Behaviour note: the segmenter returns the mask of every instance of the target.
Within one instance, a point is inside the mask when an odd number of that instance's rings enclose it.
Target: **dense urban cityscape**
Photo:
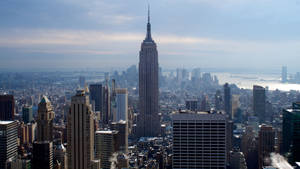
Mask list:
[[[286,169],[300,168],[300,90],[270,90],[268,86],[253,84],[252,89],[240,87],[238,83],[220,83],[217,72],[204,71],[200,68],[187,68],[165,69],[159,65],[159,51],[156,43],[151,34],[150,10],[148,6],[146,37],[142,42],[139,54],[139,65],[133,65],[124,70],[98,71],[82,70],[78,71],[12,72],[4,71],[0,72],[0,169],[108,169],[112,168],[163,169]],[[287,84],[300,84],[300,72],[294,75],[288,74],[287,66],[282,66],[281,71],[276,83]]]

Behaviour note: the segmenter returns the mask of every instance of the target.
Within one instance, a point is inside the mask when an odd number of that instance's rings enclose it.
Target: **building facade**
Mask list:
[[[180,112],[172,115],[173,135],[173,169],[192,168],[212,168],[225,169],[227,161],[226,134],[226,116],[223,114],[213,114],[206,112],[199,112],[195,113],[187,112]]]
[[[15,105],[14,96],[12,95],[0,95],[0,120],[5,121],[10,121],[14,119],[15,109]]]
[[[253,88],[253,111],[254,115],[258,117],[260,123],[264,122],[265,118],[266,106],[266,99],[265,88],[264,88],[260,86],[254,85]]]
[[[117,121],[117,122],[121,120],[126,121],[127,123],[128,119],[128,93],[127,89],[123,88],[125,89],[116,89],[116,108],[117,108],[115,121]]]
[[[0,121],[0,167],[1,169],[5,169],[7,161],[7,160],[11,159],[15,159],[17,156],[17,141],[18,135],[17,126],[17,122],[15,121]]]
[[[156,44],[153,40],[151,36],[151,32],[150,15],[148,10],[147,36],[143,42],[142,41],[139,59],[139,114],[137,126],[138,131],[137,132],[137,137],[147,137],[158,136],[160,133],[160,125],[159,108],[158,104],[159,102],[158,97],[159,93],[158,74],[158,68],[159,70],[158,61],[158,54]]]
[[[38,106],[38,116],[36,122],[37,120],[37,141],[53,141],[53,124],[54,114],[55,116],[51,103],[46,96],[43,96]]]
[[[93,164],[91,160],[94,160],[94,118],[93,120],[94,115],[91,109],[91,106],[89,100],[89,96],[85,94],[85,90],[78,90],[75,96],[72,97],[71,102],[71,107],[68,115],[67,128],[67,139],[68,147],[67,145],[68,169],[91,169]]]

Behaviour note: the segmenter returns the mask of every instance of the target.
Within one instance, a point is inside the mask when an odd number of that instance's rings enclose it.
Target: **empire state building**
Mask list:
[[[137,137],[154,137],[160,135],[160,122],[158,102],[158,96],[159,92],[158,83],[158,54],[156,44],[152,38],[151,35],[150,12],[148,8],[148,14],[147,33],[146,37],[143,41],[141,45],[141,49],[139,54],[139,114],[137,124]]]

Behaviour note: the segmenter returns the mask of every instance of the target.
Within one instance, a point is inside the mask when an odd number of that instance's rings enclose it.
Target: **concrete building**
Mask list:
[[[139,114],[137,124],[137,137],[152,137],[160,135],[160,125],[159,108],[158,104],[159,102],[158,98],[159,92],[158,76],[159,72],[158,59],[158,54],[156,44],[153,40],[151,36],[150,11],[148,10],[147,34],[145,39],[142,43],[140,52],[139,63]]]
[[[117,141],[118,135],[118,131],[113,130],[110,130],[106,131],[96,131],[95,136],[95,159],[96,159],[100,160],[101,166],[101,168],[105,169],[109,169],[111,168],[111,164],[110,159],[115,152],[116,152],[118,148]]]
[[[92,111],[88,95],[85,95],[85,90],[78,90],[75,96],[72,97],[71,102],[71,106],[70,110],[68,114],[67,129],[67,139],[68,147],[67,145],[68,169],[91,169],[93,164],[92,165],[92,160],[94,160],[94,118],[93,120],[94,115]]]
[[[15,103],[14,96],[12,95],[0,95],[0,120],[5,121],[13,120],[14,119],[15,109]]]
[[[5,169],[6,167],[7,162],[9,159],[13,159],[17,158],[17,139],[18,135],[17,128],[17,122],[15,121],[0,121],[0,167],[1,169]]]
[[[37,141],[53,141],[53,126],[54,112],[51,103],[46,96],[43,96],[38,106],[38,115],[36,120],[37,122]]]
[[[266,99],[265,88],[264,88],[260,86],[254,85],[253,88],[253,111],[254,115],[258,117],[259,118],[259,122],[262,123],[265,121],[266,104]]]
[[[225,169],[227,161],[226,134],[226,117],[224,114],[204,112],[193,112],[183,111],[172,114],[173,136],[173,169],[186,168],[221,168]]]

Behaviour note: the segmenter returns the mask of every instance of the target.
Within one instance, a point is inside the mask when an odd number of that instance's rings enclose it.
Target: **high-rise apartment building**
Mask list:
[[[13,159],[17,158],[17,141],[18,135],[17,126],[17,122],[15,121],[0,121],[0,167],[1,169],[5,169],[6,167],[6,163],[8,159]]]
[[[173,135],[173,169],[192,168],[212,168],[225,169],[227,161],[226,142],[226,117],[224,114],[204,112],[195,112],[181,111],[183,112],[176,113],[172,115]]]
[[[295,162],[299,162],[300,160],[300,103],[293,103],[293,104],[292,108],[286,109],[283,110],[283,114],[282,131],[282,142],[281,153],[285,155],[290,154],[290,162],[294,164]]]
[[[260,86],[254,85],[253,88],[253,111],[254,115],[258,117],[260,123],[264,122],[265,118],[266,106],[266,99],[265,88],[264,88]]]
[[[122,120],[128,122],[128,92],[126,88],[122,88],[124,89],[116,89],[116,116],[115,121],[119,121]]]
[[[262,125],[261,124],[259,133],[258,150],[259,168],[261,168],[264,166],[268,166],[272,164],[266,160],[266,159],[270,157],[270,153],[275,152],[275,130],[271,127],[273,126]]]
[[[37,120],[37,141],[53,141],[53,125],[54,113],[53,108],[50,101],[49,100],[46,96],[43,96],[38,106],[38,116],[36,122]]]
[[[91,106],[89,100],[89,96],[85,94],[85,90],[78,90],[75,96],[72,97],[71,102],[71,106],[70,110],[68,114],[67,129],[67,140],[68,146],[67,145],[68,169],[91,169],[93,164],[94,156],[94,114],[91,109]]]
[[[232,109],[231,111],[232,107],[231,94],[231,90],[228,83],[227,82],[224,86],[224,111],[225,111],[227,116],[231,119],[232,118],[231,115]]]
[[[159,102],[158,97],[159,93],[158,78],[158,56],[157,47],[151,36],[150,12],[148,11],[147,34],[145,39],[142,43],[140,52],[139,63],[139,114],[137,126],[138,131],[137,132],[137,137],[145,137],[158,136],[160,133],[160,125],[159,108],[158,104]]]
[[[14,97],[13,95],[0,95],[0,120],[5,121],[13,120],[14,118],[15,110],[15,106],[14,108],[15,104]]]

